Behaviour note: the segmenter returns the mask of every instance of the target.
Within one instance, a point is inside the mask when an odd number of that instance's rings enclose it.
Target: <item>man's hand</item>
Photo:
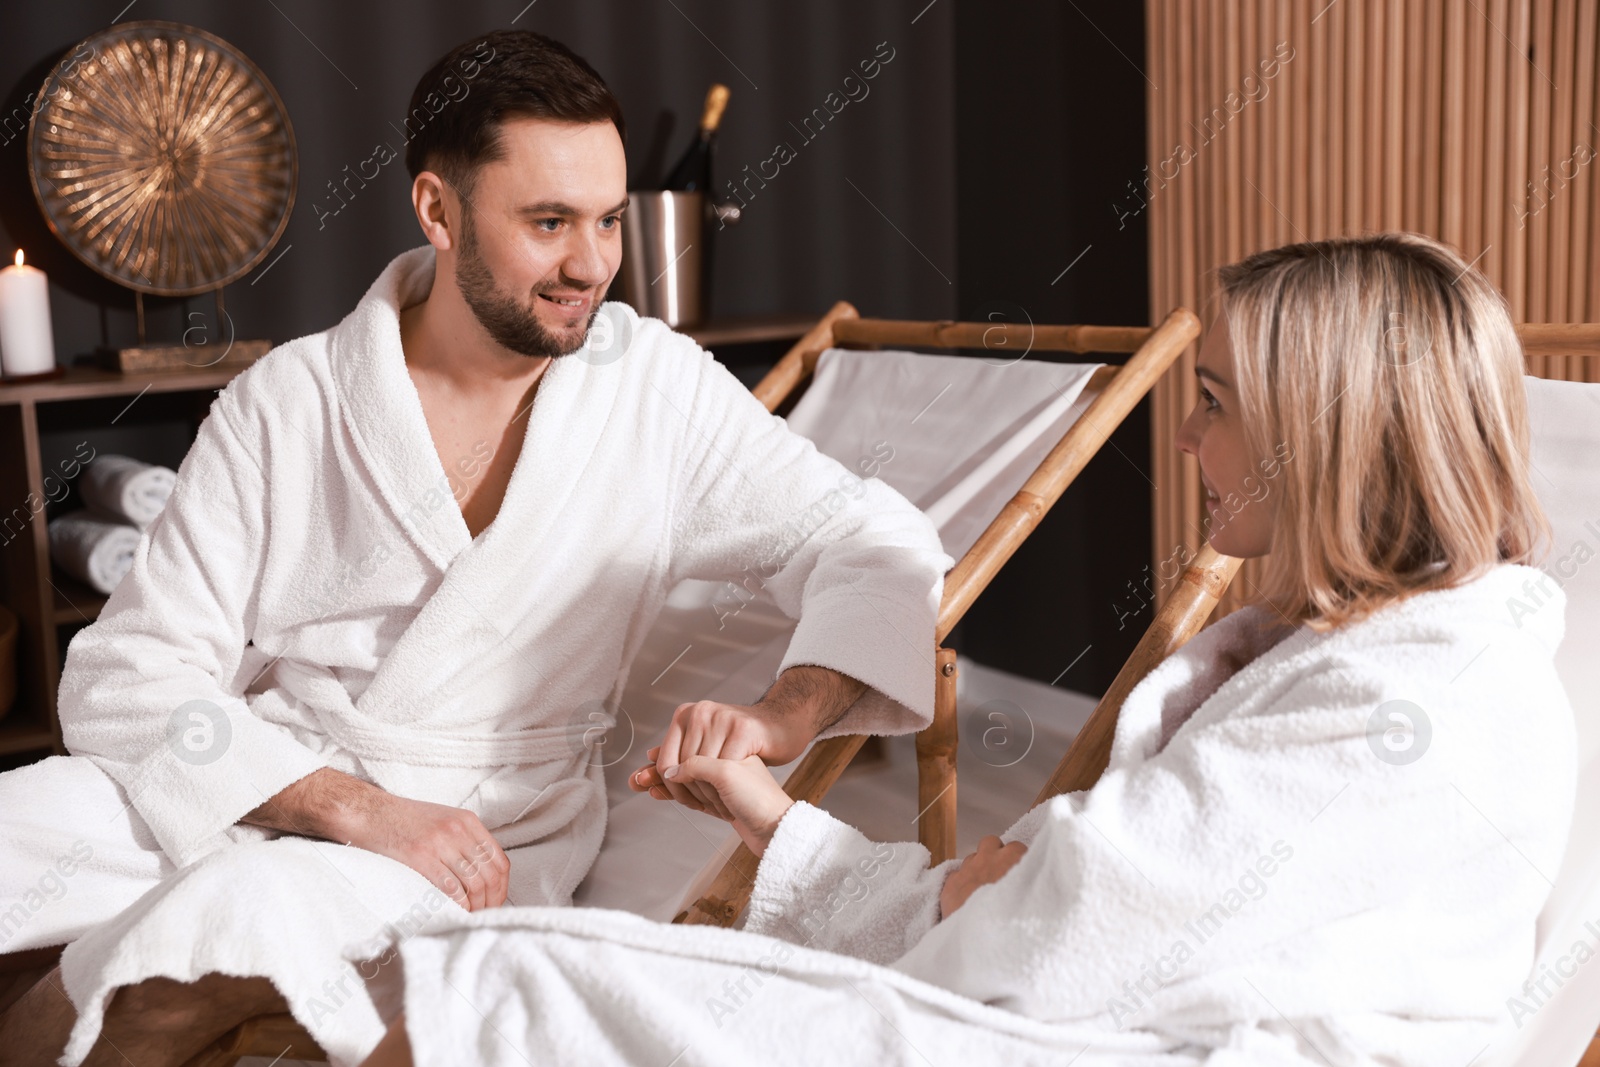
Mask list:
[[[466,910],[476,911],[505,904],[508,895],[509,859],[475,813],[467,810],[384,794],[387,798],[378,812],[361,827],[349,843],[386,856],[414,869]]]
[[[782,765],[796,758],[819,732],[838,721],[867,688],[866,684],[825,667],[793,666],[784,672],[756,705],[746,706],[703,701],[678,706],[661,745],[652,751],[656,762],[637,771],[628,781],[635,792],[649,791],[656,799],[675,799],[699,810],[712,810],[711,790],[696,783],[682,784],[663,778],[661,773],[695,754],[738,762],[754,754],[770,765]]]
[[[947,918],[963,905],[975,890],[981,886],[996,882],[1013,868],[1027,851],[1027,846],[1020,842],[1002,843],[999,837],[991,835],[981,839],[975,851],[963,860],[960,866],[947,877],[940,895],[941,918]]]
[[[778,824],[794,802],[777,783],[761,759],[753,754],[738,761],[701,756],[691,756],[665,772],[667,782],[680,785],[697,784],[707,787],[713,804],[706,810],[731,823],[755,856],[761,857]],[[653,757],[658,751],[653,749],[648,753]]]
[[[412,868],[465,909],[474,911],[506,903],[510,860],[475,814],[467,810],[395,796],[373,784],[325,767],[288,786],[240,821],[350,845],[386,856]]]

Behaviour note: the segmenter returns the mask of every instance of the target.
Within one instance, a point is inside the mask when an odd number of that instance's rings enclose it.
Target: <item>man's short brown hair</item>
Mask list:
[[[585,60],[557,41],[532,31],[499,30],[458,45],[433,65],[416,84],[406,119],[406,167],[413,178],[425,169],[437,172],[462,193],[470,191],[477,167],[504,157],[499,128],[507,117],[520,115],[576,123],[612,122],[621,137],[626,133],[621,107],[597,72]]]

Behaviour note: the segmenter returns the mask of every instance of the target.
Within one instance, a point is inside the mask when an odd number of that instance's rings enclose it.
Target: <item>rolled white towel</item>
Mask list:
[[[90,507],[108,516],[120,518],[141,528],[149,526],[165,507],[176,480],[176,473],[168,468],[150,464],[124,455],[100,455],[88,465],[79,483],[79,490],[85,503]]]
[[[52,559],[64,570],[108,596],[130,569],[142,533],[137,527],[97,517],[84,509],[57,517],[48,526]]]

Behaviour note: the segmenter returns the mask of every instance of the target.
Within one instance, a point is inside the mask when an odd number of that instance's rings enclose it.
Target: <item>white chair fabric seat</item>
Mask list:
[[[1551,550],[1543,565],[1554,586],[1558,581],[1567,597],[1566,630],[1555,662],[1575,713],[1579,772],[1574,817],[1562,866],[1538,925],[1536,963],[1530,978],[1545,985],[1516,993],[1520,1004],[1506,1006],[1518,1025],[1509,1041],[1484,1053],[1475,1067],[1560,1067],[1577,1063],[1600,1027],[1600,958],[1579,962],[1574,947],[1581,942],[1593,956],[1600,957],[1600,385],[1527,378],[1532,434],[1533,484],[1554,529]]]
[[[878,477],[931,516],[949,555],[959,560],[1091,401],[1084,388],[1099,365],[883,351],[828,350],[820,355],[811,384],[786,421],[858,477]],[[773,680],[795,625],[768,598],[758,597],[723,624],[713,605],[719,585],[692,580],[677,587],[637,656],[624,694],[619,726],[605,748],[610,809],[607,834],[598,860],[576,895],[577,904],[632,911],[656,919],[669,919],[698,894],[738,843],[724,822],[628,791],[625,776],[644,762],[646,749],[661,737],[677,705],[704,698],[751,704]],[[1003,796],[986,797],[964,777],[957,797],[1015,812],[1024,811],[1043,776],[996,775]],[[1052,722],[1073,716],[1081,701],[1067,699],[1065,708],[1038,713]],[[861,810],[841,806],[835,813],[853,822],[872,819],[871,802]],[[915,837],[909,826],[897,838]]]

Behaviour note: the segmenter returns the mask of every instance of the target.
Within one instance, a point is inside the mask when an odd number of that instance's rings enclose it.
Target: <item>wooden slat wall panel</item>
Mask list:
[[[1505,292],[1516,321],[1600,321],[1600,108],[1600,6],[1592,0],[1318,0],[1146,0],[1149,103],[1151,315],[1154,321],[1178,303],[1196,309],[1209,325],[1215,268],[1255,251],[1290,242],[1393,228],[1427,233],[1454,245]],[[1196,464],[1174,450],[1175,430],[1196,402],[1192,348],[1152,394],[1156,563],[1202,540],[1204,513]],[[1225,101],[1281,47],[1294,49],[1260,97],[1233,113]],[[1600,375],[1600,361],[1530,356],[1530,371],[1554,378]],[[1247,562],[1236,588],[1248,591],[1259,570]],[[1192,158],[1176,168],[1169,162],[1180,145],[1192,149]]]

